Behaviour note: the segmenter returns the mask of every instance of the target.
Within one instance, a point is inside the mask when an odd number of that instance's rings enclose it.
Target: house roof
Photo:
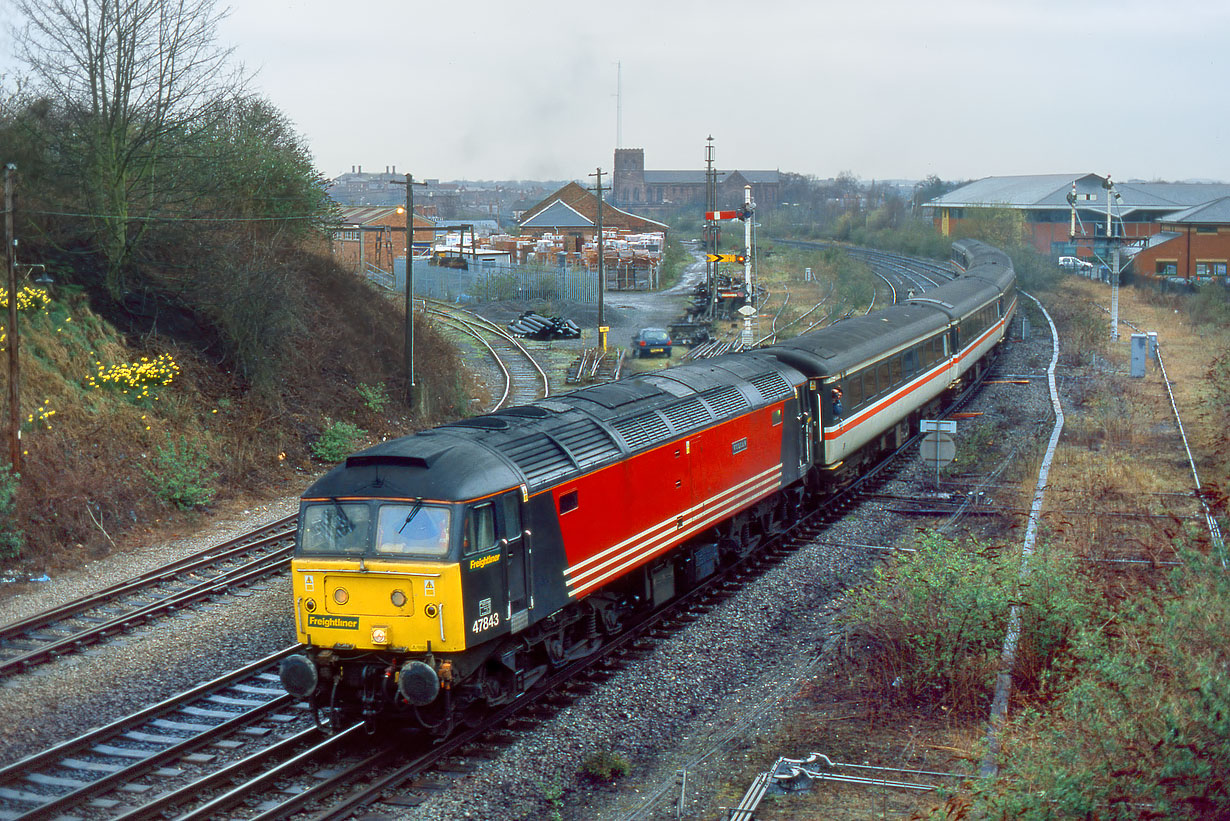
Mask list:
[[[341,223],[362,225],[371,223],[397,213],[397,206],[352,206],[339,208],[338,212]]]
[[[591,228],[595,226],[595,222],[591,221],[574,208],[557,199],[531,216],[522,219],[520,224],[524,227],[531,228]]]
[[[565,223],[538,221],[538,215],[544,210],[554,207],[556,203],[563,204],[588,221],[586,225],[569,225],[569,227],[586,227],[596,225],[597,219],[597,197],[585,187],[575,182],[570,182],[540,202],[524,214],[520,222],[521,227],[564,227]],[[604,202],[603,207],[603,221],[606,226],[642,231],[668,231],[668,226],[664,223],[634,214]]]

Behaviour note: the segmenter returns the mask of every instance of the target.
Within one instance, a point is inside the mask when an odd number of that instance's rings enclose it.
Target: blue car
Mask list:
[[[659,328],[645,328],[638,331],[632,338],[632,356],[637,357],[644,357],[656,355],[660,355],[670,358],[672,342],[670,335],[664,330]]]

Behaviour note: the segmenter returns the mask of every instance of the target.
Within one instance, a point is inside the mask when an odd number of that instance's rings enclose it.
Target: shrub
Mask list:
[[[356,390],[362,399],[365,406],[371,411],[375,413],[379,413],[383,411],[388,402],[388,397],[385,383],[381,382],[373,386],[361,383],[357,386]]]
[[[1075,652],[1075,673],[1056,688],[1054,707],[1045,713],[1024,713],[1007,727],[999,778],[976,785],[977,818],[1141,818],[1230,818],[1230,655],[1225,638],[1230,632],[1230,579],[1216,557],[1193,556],[1161,594],[1161,601],[1140,600],[1114,621],[1085,630]]]
[[[24,547],[24,534],[17,526],[16,503],[19,475],[12,472],[10,466],[1,466],[0,471],[0,558],[12,558],[18,556]]]
[[[631,766],[627,759],[619,753],[607,751],[602,751],[588,757],[582,766],[582,772],[596,780],[604,782],[610,782],[627,775],[631,771]]]
[[[178,442],[168,433],[165,445],[158,447],[151,462],[151,467],[142,469],[155,495],[163,501],[182,510],[187,510],[208,504],[217,493],[210,485],[218,478],[218,474],[208,470],[208,458],[203,444],[188,440],[186,436],[180,436]]]
[[[981,709],[988,700],[999,665],[1010,606],[1019,604],[1023,630],[1016,660],[1023,683],[1033,686],[1053,658],[1065,649],[1079,626],[1088,620],[1089,604],[1077,594],[1072,563],[1038,552],[1031,559],[1029,575],[1022,581],[1017,551],[1000,551],[978,542],[959,543],[931,533],[920,539],[914,552],[876,570],[872,583],[852,595],[843,617],[848,642],[860,644],[864,651],[854,655],[848,664],[891,701],[905,698],[946,703],[956,710]]]
[[[319,459],[326,462],[339,462],[354,451],[367,432],[352,423],[342,421],[336,422],[326,418],[326,426],[312,446],[312,452]]]

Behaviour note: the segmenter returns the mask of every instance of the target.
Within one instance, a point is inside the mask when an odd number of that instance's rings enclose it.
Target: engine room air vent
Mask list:
[[[723,418],[749,409],[750,405],[744,396],[735,387],[725,386],[706,391],[701,395],[714,411],[718,418]]]
[[[655,413],[650,413],[615,423],[613,427],[624,438],[631,450],[636,450],[656,442],[666,440],[670,435],[670,429],[665,421]]]
[[[620,452],[619,448],[606,430],[592,420],[580,420],[552,433],[553,438],[571,454],[578,466],[584,468],[618,456]]]
[[[754,377],[750,380],[758,389],[766,401],[775,401],[793,396],[793,391],[786,379],[776,372],[770,372]]]
[[[539,486],[551,480],[572,472],[575,468],[571,458],[554,440],[544,434],[538,433],[498,445],[498,449],[522,470],[531,486]]]
[[[676,432],[686,432],[702,426],[710,422],[712,418],[707,408],[697,398],[681,402],[665,408],[662,412]]]
[[[477,428],[491,430],[509,430],[510,424],[508,420],[497,416],[481,416],[472,418],[456,420],[440,427],[464,427]]]

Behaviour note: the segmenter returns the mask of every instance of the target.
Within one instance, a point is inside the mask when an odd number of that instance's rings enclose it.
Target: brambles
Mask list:
[[[629,774],[631,766],[627,759],[619,753],[607,751],[601,751],[587,758],[582,767],[582,772],[596,780],[604,782],[610,782]]]
[[[217,493],[210,485],[218,477],[218,473],[208,471],[208,457],[202,444],[180,435],[178,443],[168,433],[165,445],[157,448],[149,468],[142,469],[155,495],[163,501],[182,510],[188,510],[208,504]]]
[[[852,594],[844,618],[848,644],[876,648],[874,653],[860,653],[848,665],[888,701],[936,701],[958,711],[983,707],[988,699],[998,666],[1010,608],[1015,604],[1021,613],[1022,635],[1017,663],[1026,684],[1035,683],[1038,676],[1070,643],[1075,631],[1088,622],[1091,605],[1080,594],[1072,562],[1040,551],[1032,557],[1028,575],[1022,580],[1018,555],[980,542],[955,542],[930,533],[919,540],[914,551],[877,570],[870,585]]]
[[[322,461],[333,463],[339,462],[355,450],[367,432],[352,423],[343,421],[335,422],[326,417],[326,424],[320,435],[311,447],[313,454]]]
[[[12,472],[9,465],[0,466],[0,558],[11,558],[19,555],[24,547],[24,534],[16,525],[16,498],[18,483],[20,476]]]
[[[373,386],[361,382],[356,389],[366,408],[374,413],[382,413],[388,402],[387,389],[385,383],[381,382]]]

